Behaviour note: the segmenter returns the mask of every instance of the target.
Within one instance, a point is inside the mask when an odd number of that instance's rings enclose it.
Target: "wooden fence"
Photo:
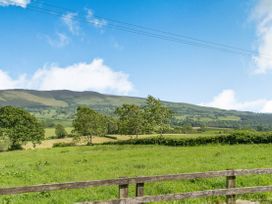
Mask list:
[[[125,204],[129,204],[165,201],[182,200],[190,198],[196,198],[212,196],[226,196],[226,200],[227,204],[235,204],[235,195],[260,192],[272,192],[272,186],[262,186],[250,187],[236,188],[235,185],[236,176],[269,174],[272,174],[272,168],[268,168],[266,169],[253,169],[233,170],[213,171],[207,172],[187,173],[167,175],[134,177],[102,180],[97,180],[78,182],[60,183],[18,187],[4,188],[0,188],[0,195],[7,195],[24,193],[52,191],[57,190],[85,188],[99,186],[106,186],[119,185],[119,199],[106,201],[86,202],[82,202],[81,204]],[[209,190],[193,192],[172,194],[149,196],[144,196],[144,184],[150,182],[154,182],[189,179],[209,178],[213,178],[216,177],[226,177],[226,189],[221,189]],[[136,197],[132,198],[128,198],[128,187],[133,184],[136,184]]]

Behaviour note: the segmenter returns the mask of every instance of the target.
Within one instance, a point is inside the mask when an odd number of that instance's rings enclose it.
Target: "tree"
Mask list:
[[[189,134],[193,132],[193,128],[191,124],[189,122],[188,124],[184,124],[182,128],[182,133],[187,134]]]
[[[11,106],[0,107],[0,137],[4,138],[8,138],[9,142],[10,142],[9,147],[9,149],[19,149],[24,142],[30,141],[32,142],[34,146],[41,141],[44,137],[44,130],[41,125],[33,115],[32,115],[28,112],[22,109]]]
[[[88,144],[92,144],[92,140],[93,136],[101,136],[106,134],[107,132],[107,122],[105,117],[101,114],[90,108],[83,106],[81,106],[77,108],[77,112],[76,113],[75,118],[73,121],[74,132],[76,132],[82,135],[83,136],[87,136],[88,138]]]
[[[57,138],[63,138],[68,135],[65,129],[61,124],[57,124],[55,128],[55,134]]]
[[[120,133],[123,134],[134,135],[138,136],[139,134],[143,133],[144,129],[144,115],[143,111],[139,106],[135,105],[123,104],[122,106],[117,108],[115,112],[118,116],[118,128]]]
[[[117,119],[109,116],[107,118],[106,116],[107,124],[107,133],[110,134],[116,134],[118,131],[118,123]]]
[[[203,123],[199,126],[201,127],[197,130],[200,132],[205,132],[207,130],[207,126]]]
[[[158,132],[161,134],[166,130],[170,128],[170,125],[169,125],[171,117],[172,117],[172,112],[166,107],[162,104],[160,100],[155,98],[151,96],[147,96],[149,97],[146,100],[146,104],[144,107],[144,117],[146,122],[145,124],[146,130],[147,132],[151,132],[153,131]]]

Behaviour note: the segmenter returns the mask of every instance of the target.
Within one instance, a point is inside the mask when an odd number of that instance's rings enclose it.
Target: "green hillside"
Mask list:
[[[143,98],[123,96],[106,95],[95,92],[88,91],[84,92],[77,92],[65,90],[49,91],[21,90],[0,90],[0,106],[11,105],[21,107],[31,112],[41,120],[45,121],[47,124],[62,123],[67,126],[71,125],[71,121],[74,113],[77,106],[82,105],[86,105],[100,112],[110,115],[114,112],[115,108],[125,103],[141,105],[144,105],[145,99]],[[174,113],[174,119],[172,120],[172,124],[177,125],[191,124],[194,126],[199,126],[204,125],[212,127],[217,127],[252,128],[265,130],[268,129],[272,129],[272,114],[264,114],[248,112],[232,111],[206,107],[183,103],[164,102]]]

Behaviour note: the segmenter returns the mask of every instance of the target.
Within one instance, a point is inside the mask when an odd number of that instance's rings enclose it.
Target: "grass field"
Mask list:
[[[61,143],[75,143],[75,142],[72,137],[68,137],[66,138],[58,139],[54,139],[44,140],[40,143],[42,144],[37,144],[35,148],[38,149],[52,148],[54,144]],[[93,144],[100,144],[102,143],[116,141],[114,140],[109,138],[103,137],[93,137]],[[81,137],[79,141],[76,142],[76,145],[85,145],[87,144],[87,140],[86,137]],[[33,144],[30,142],[29,142],[24,145],[23,144],[23,148],[27,150],[28,149],[34,149]]]
[[[80,181],[96,179],[117,178],[121,176],[136,176],[166,174],[215,170],[222,170],[232,168],[254,168],[271,167],[272,161],[272,145],[212,145],[193,147],[178,147],[156,146],[149,145],[143,146],[125,146],[101,146],[91,146],[71,147],[9,152],[0,153],[0,186],[3,187],[57,182]],[[117,192],[117,187],[100,187],[77,190],[70,190],[45,193],[38,193],[10,196],[0,196],[0,203],[70,203],[89,200],[111,199],[116,198]],[[145,191],[146,195],[150,195],[189,191],[220,188],[223,188],[225,184],[225,178],[218,178],[214,179],[210,179],[155,183],[146,185]],[[272,176],[253,176],[251,177],[238,177],[237,182],[237,186],[271,185],[272,181]],[[268,200],[272,203],[272,194],[251,194],[239,198],[251,200]],[[188,200],[180,203],[208,203],[221,201],[225,198],[215,198]],[[130,188],[130,196],[134,196],[134,188]]]
[[[55,128],[45,128],[45,136],[46,140],[42,140],[41,144],[36,145],[36,148],[40,149],[41,148],[50,148],[56,143],[69,143],[73,142],[73,138],[69,137],[61,139],[50,139],[48,138],[55,137]],[[208,130],[204,132],[200,133],[184,134],[163,134],[164,137],[177,139],[182,138],[191,138],[205,136],[216,136],[229,130],[222,129],[224,130],[211,129],[213,130]],[[117,138],[116,140],[104,137],[94,137],[93,139],[93,143],[96,144],[113,141],[120,140],[127,140],[131,139],[136,138],[136,135],[109,135]],[[155,137],[160,135],[158,134],[147,134],[145,135],[138,135],[138,138],[142,138]],[[33,144],[29,142],[22,147],[25,149],[33,149]],[[71,127],[67,127],[65,128],[68,134],[71,133],[71,132],[73,128]],[[86,139],[84,140],[82,136],[81,142],[80,140],[79,145],[86,144]]]
[[[49,138],[50,137],[55,136],[55,128],[45,128],[45,138]],[[69,134],[70,134],[73,128],[71,127],[65,127],[66,132]]]

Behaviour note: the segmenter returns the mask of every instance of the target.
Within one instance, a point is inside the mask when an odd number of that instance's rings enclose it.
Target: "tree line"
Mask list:
[[[115,117],[106,116],[102,114],[95,111],[89,107],[83,106],[78,107],[73,121],[74,133],[88,137],[88,143],[92,144],[92,136],[102,136],[108,134],[113,134],[134,135],[138,136],[140,134],[154,133],[154,132],[162,134],[165,130],[169,129],[170,125],[170,120],[172,116],[172,112],[166,107],[162,104],[160,100],[153,97],[149,95],[144,106],[139,106],[132,104],[125,104],[115,109]]]
[[[162,104],[160,100],[149,95],[144,106],[140,106],[129,104],[125,104],[115,109],[115,116],[107,116],[92,109],[86,106],[79,106],[76,111],[73,121],[73,134],[76,139],[82,136],[86,136],[89,144],[92,144],[93,136],[103,136],[107,134],[116,134],[135,135],[153,133],[157,133],[162,134],[170,128],[170,121],[172,116],[172,112]],[[8,141],[10,150],[16,149],[20,149],[22,144],[26,143],[28,141],[32,142],[34,146],[39,143],[44,139],[45,133],[44,129],[39,121],[32,115],[23,109],[11,106],[5,106],[0,108],[0,141]],[[62,125],[58,124],[55,128],[55,133],[58,138],[66,137],[67,133]]]

